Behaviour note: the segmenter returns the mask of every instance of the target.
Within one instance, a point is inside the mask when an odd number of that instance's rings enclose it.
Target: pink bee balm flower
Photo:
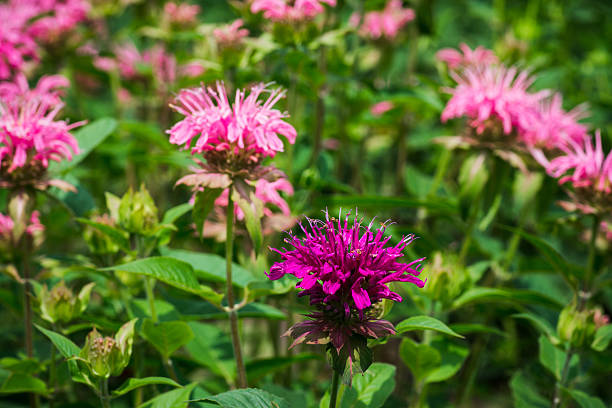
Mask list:
[[[81,126],[84,122],[69,124],[65,121],[56,120],[55,117],[63,106],[56,88],[67,85],[67,80],[60,76],[43,77],[38,83],[37,87],[31,90],[27,88],[25,77],[21,76],[16,83],[6,83],[0,84],[0,166],[4,169],[8,167],[8,173],[12,173],[15,169],[30,166],[37,168],[39,164],[46,168],[50,160],[58,161],[71,159],[73,154],[78,152],[78,145],[76,139],[68,132],[76,127]]]
[[[62,34],[70,31],[79,23],[85,20],[91,7],[89,3],[83,0],[52,0],[42,1],[36,0],[32,2],[38,5],[40,9],[38,14],[43,15],[43,17],[36,19],[28,29],[29,33],[38,39],[44,42],[51,42],[55,39],[59,38]]]
[[[560,185],[570,181],[575,189],[583,189],[587,188],[596,192],[608,195],[612,192],[612,152],[605,156],[602,148],[600,131],[597,131],[595,137],[595,146],[593,146],[592,139],[586,138],[579,142],[569,139],[565,145],[559,147],[565,154],[554,158],[546,165],[546,172],[559,180]]]
[[[336,0],[254,0],[251,5],[251,12],[256,13],[263,12],[263,16],[267,19],[274,21],[288,22],[297,21],[310,20],[325,11],[323,4],[326,4],[332,7],[336,7]]]
[[[394,106],[392,102],[390,101],[383,101],[373,105],[370,109],[370,111],[372,115],[378,117],[382,115],[393,108]]]
[[[183,65],[179,68],[179,72],[180,76],[191,78],[197,77],[203,74],[206,70],[204,66],[200,63],[195,61],[194,62],[190,62]]]
[[[213,34],[214,35],[218,45],[222,48],[234,48],[238,46],[243,42],[243,38],[249,36],[249,31],[245,28],[243,26],[244,23],[242,19],[238,19],[228,25],[225,25],[218,28],[214,29]]]
[[[278,152],[283,151],[283,144],[278,135],[285,136],[292,145],[296,138],[296,131],[294,127],[283,120],[288,115],[272,108],[285,94],[281,89],[268,90],[266,85],[259,84],[252,87],[249,95],[243,90],[237,90],[234,103],[230,105],[223,82],[218,82],[215,89],[203,86],[198,88],[181,90],[176,99],[176,104],[170,106],[186,117],[166,132],[170,135],[170,142],[187,148],[191,147],[192,140],[197,137],[195,144],[191,149],[193,153],[201,153],[205,151],[230,151],[236,153],[241,152],[254,156],[259,155],[272,157]],[[258,98],[263,94],[269,94],[265,102]]]
[[[402,0],[390,0],[382,11],[373,11],[369,12],[364,15],[364,20],[358,32],[363,36],[374,39],[384,38],[390,40],[394,39],[405,25],[416,17],[413,10],[409,8],[402,8]],[[354,25],[356,20],[353,16],[352,22]]]
[[[29,19],[33,17],[30,7],[25,7],[17,1],[11,1],[11,2],[0,4],[0,33],[0,79],[9,79],[14,73],[22,70],[27,61],[35,60],[38,58],[37,49],[37,44],[30,34],[27,33],[27,26]]]
[[[311,320],[296,324],[288,332],[294,339],[294,345],[304,342],[311,344],[331,343],[338,354],[343,347],[348,347],[349,362],[353,359],[354,337],[373,338],[395,333],[392,323],[377,319],[377,305],[384,299],[402,302],[401,296],[388,288],[390,282],[409,282],[423,288],[425,282],[418,278],[424,257],[407,263],[399,262],[404,250],[414,239],[413,235],[405,236],[394,246],[386,246],[392,237],[384,237],[386,226],[373,230],[373,221],[365,229],[357,217],[349,224],[349,213],[344,220],[331,218],[326,212],[326,221],[308,219],[310,231],[299,224],[306,237],[301,238],[291,235],[284,241],[293,249],[273,250],[281,255],[282,260],[271,267],[268,277],[272,280],[277,280],[288,274],[299,279],[297,286],[301,291],[298,296],[309,296],[311,304],[318,310],[309,316]]]
[[[584,124],[578,123],[578,120],[586,117],[586,112],[583,106],[579,106],[568,112],[564,111],[562,107],[562,95],[556,92],[551,98],[541,101],[538,107],[537,115],[533,119],[532,123],[522,132],[521,139],[527,146],[546,149],[554,149],[564,144],[566,140],[571,140],[577,143],[581,143],[587,136],[587,128]]]
[[[461,52],[451,48],[446,48],[441,50],[436,53],[436,58],[440,61],[446,63],[449,69],[454,70],[461,67],[476,66],[485,66],[500,63],[497,57],[492,51],[480,46],[476,47],[473,51],[468,45],[462,42],[459,46]]]
[[[14,248],[20,239],[21,237],[14,236],[14,221],[10,216],[0,213],[0,247],[5,249]],[[29,223],[25,227],[25,233],[35,240],[36,245],[40,244],[42,233],[45,229],[44,225],[40,222],[38,211],[33,211],[30,217]]]
[[[170,23],[178,25],[191,25],[197,23],[197,16],[200,11],[200,7],[197,5],[192,5],[185,3],[177,4],[173,2],[169,2],[164,5],[164,17],[168,19]]]
[[[490,126],[500,124],[504,134],[509,134],[514,131],[520,134],[529,127],[537,113],[538,102],[545,96],[546,92],[529,93],[528,89],[533,81],[526,71],[518,72],[516,68],[509,68],[493,65],[481,69],[474,67],[468,67],[460,74],[456,72],[451,72],[451,76],[455,79],[458,85],[453,89],[446,89],[452,95],[441,116],[442,121],[445,122],[450,119],[464,116],[468,118],[470,126],[474,128],[478,134],[482,134]]]

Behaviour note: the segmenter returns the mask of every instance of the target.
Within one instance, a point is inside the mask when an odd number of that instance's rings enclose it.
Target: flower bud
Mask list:
[[[143,184],[139,191],[135,192],[130,188],[126,194],[122,198],[119,207],[119,225],[131,233],[146,235],[150,234],[157,227],[158,221],[158,211],[152,198],[146,189]]]
[[[575,302],[573,302],[564,308],[560,314],[557,327],[557,334],[561,340],[568,343],[575,348],[580,348],[588,346],[593,340],[596,331],[599,326],[605,323],[600,309],[589,309],[581,311],[577,310]]]
[[[89,302],[91,292],[95,283],[89,283],[83,287],[76,297],[71,290],[65,286],[64,281],[61,281],[49,291],[46,285],[43,286],[39,295],[40,305],[40,312],[43,319],[53,323],[61,322],[66,323],[71,321],[83,313]]]
[[[98,255],[113,254],[117,253],[120,248],[110,237],[99,230],[90,226],[86,226],[84,233],[84,238],[91,252]],[[91,217],[91,220],[97,223],[115,227],[116,221],[112,217],[107,214],[95,215]]]
[[[88,334],[85,344],[79,355],[79,356],[88,366],[92,374],[97,377],[106,378],[119,375],[125,368],[128,364],[131,356],[134,332],[134,327],[136,319],[128,322],[121,327],[114,338],[110,337],[104,337],[95,329]]]
[[[469,273],[465,267],[460,263],[455,255],[447,254],[443,255],[437,251],[433,256],[432,262],[427,267],[428,270],[427,279],[424,290],[432,300],[438,301],[445,306],[449,305],[466,290],[470,287],[471,281]]]

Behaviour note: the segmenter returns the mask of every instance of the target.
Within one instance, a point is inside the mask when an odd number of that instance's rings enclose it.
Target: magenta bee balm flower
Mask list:
[[[263,16],[267,19],[274,21],[288,22],[308,20],[312,19],[325,11],[323,4],[327,4],[332,7],[336,7],[336,0],[254,0],[251,5],[251,13],[263,12]]]
[[[340,356],[345,355],[352,367],[356,350],[361,356],[366,338],[375,338],[396,333],[391,322],[379,320],[381,301],[385,299],[402,302],[401,296],[388,288],[390,282],[408,282],[423,288],[425,282],[419,278],[422,258],[405,263],[400,261],[404,249],[415,239],[413,235],[404,236],[395,246],[388,245],[391,238],[383,236],[386,228],[384,224],[379,229],[372,229],[373,222],[364,228],[357,216],[350,224],[348,213],[344,220],[331,218],[326,212],[326,221],[308,219],[309,231],[301,225],[305,237],[301,239],[291,234],[285,241],[292,249],[272,249],[281,255],[282,261],[273,264],[268,276],[273,281],[289,274],[299,279],[297,286],[301,291],[298,296],[308,296],[316,311],[308,315],[309,320],[296,324],[286,333],[294,338],[292,347],[299,343],[316,344],[327,344]]]

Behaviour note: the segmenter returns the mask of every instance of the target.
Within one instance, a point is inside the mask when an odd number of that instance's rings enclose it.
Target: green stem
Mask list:
[[[437,191],[441,184],[450,162],[451,155],[452,151],[449,149],[444,149],[439,160],[438,161],[434,178],[427,197],[432,197],[436,195]]]
[[[55,364],[56,356],[56,348],[52,343],[51,348],[50,364],[49,373],[49,383],[52,390],[52,394],[49,403],[49,408],[53,408],[57,392],[56,388],[57,386],[57,369]],[[59,331],[54,323],[52,326],[54,333]]]
[[[168,359],[163,359],[163,364],[171,379],[178,383],[179,383],[179,381],[173,362],[171,358],[166,358]]]
[[[330,397],[329,408],[335,408],[336,406],[338,393],[339,383],[339,377],[340,377],[339,373],[335,370],[333,370],[332,385],[331,383]]]
[[[464,264],[472,242],[472,236],[473,232],[478,216],[480,206],[480,202],[483,194],[482,195],[482,189],[477,195],[477,196],[474,200],[470,215],[468,219],[467,226],[465,233],[465,237],[459,254],[459,263]]]
[[[158,319],[155,306],[155,300],[154,296],[153,287],[149,278],[145,276],[144,279],[144,284],[147,297],[149,304],[151,317],[154,323],[158,323]]]
[[[104,378],[106,379],[101,380],[99,384],[99,395],[100,401],[102,408],[111,408],[110,402],[110,398],[108,386],[108,378]]]
[[[22,270],[24,282],[24,320],[25,342],[25,350],[28,358],[33,358],[33,317],[31,299],[30,295],[31,291],[31,285],[30,281],[31,277],[30,264],[30,252],[28,248],[26,248],[23,255],[22,262]],[[29,395],[29,404],[31,408],[39,408],[39,400],[38,395],[31,393]]]
[[[594,267],[596,254],[596,245],[597,235],[599,234],[600,222],[598,215],[593,215],[593,223],[591,229],[591,236],[589,246],[589,252],[588,257],[585,277],[584,284],[584,290],[588,291],[591,282],[590,282],[594,271]]]
[[[226,274],[227,296],[232,342],[234,354],[236,359],[237,373],[237,388],[247,388],[247,382],[246,371],[242,354],[238,326],[238,319],[237,312],[234,308],[235,304],[233,291],[232,276],[233,240],[234,208],[234,203],[232,199],[232,189],[230,186],[228,194],[228,200],[226,222]]]
[[[555,386],[555,390],[552,403],[552,408],[556,408],[560,406],[562,401],[561,394],[561,389],[566,385],[569,368],[571,359],[573,355],[573,351],[571,348],[567,351],[566,355],[561,375],[561,379],[557,382]]]

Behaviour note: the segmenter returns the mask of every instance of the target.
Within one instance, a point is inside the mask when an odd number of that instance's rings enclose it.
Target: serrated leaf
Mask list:
[[[126,381],[118,388],[113,391],[112,395],[116,397],[126,394],[131,391],[135,389],[149,385],[167,385],[175,387],[181,387],[181,385],[172,380],[168,378],[162,377],[148,377],[144,378],[130,378]]]
[[[61,355],[66,358],[70,358],[76,356],[78,356],[80,352],[80,348],[69,339],[58,333],[45,329],[38,325],[34,324],[36,328],[40,331],[51,340],[51,341],[60,352]]]
[[[167,360],[174,352],[192,340],[194,336],[193,332],[187,323],[180,321],[162,322],[154,323],[152,319],[145,319],[141,328],[141,335],[148,341],[159,351],[163,358]]]
[[[595,350],[600,352],[605,350],[609,345],[612,340],[612,324],[607,324],[596,330],[595,337],[590,347]]]
[[[174,258],[168,257],[151,257],[138,260],[124,264],[106,268],[100,270],[115,270],[125,272],[138,274],[151,277],[182,290],[202,296],[213,302],[218,302],[222,299],[223,295],[217,294],[211,289],[199,284],[197,280],[193,269],[190,264]]]
[[[171,208],[165,212],[162,220],[161,224],[172,224],[179,218],[188,212],[193,208],[193,205],[189,203],[185,203]]]
[[[161,255],[172,257],[188,263],[192,266],[198,278],[210,282],[217,282],[224,283],[226,280],[226,260],[222,257],[215,254],[202,253],[179,249],[173,249],[165,247],[160,249]],[[232,263],[232,281],[235,286],[243,288],[252,282],[258,281],[253,274],[236,263]]]
[[[551,372],[558,381],[561,381],[562,372],[567,353],[557,348],[550,342],[546,336],[543,335],[539,337],[539,360],[541,364]],[[570,367],[578,363],[578,356],[574,355],[570,361]]]
[[[390,364],[380,363],[373,363],[363,375],[356,375],[353,379],[353,386],[357,392],[357,406],[371,408],[381,408],[395,388],[395,381],[396,367]]]
[[[591,396],[582,391],[578,390],[568,390],[569,395],[579,404],[581,408],[605,408],[605,404],[598,398],[594,396]]]
[[[150,400],[143,403],[137,408],[188,408],[190,396],[197,383],[192,383],[185,386],[159,395]]]
[[[215,403],[224,408],[236,408],[240,407],[259,408],[290,408],[286,400],[261,389],[251,388],[228,391],[217,395],[193,401],[211,402]]]
[[[397,333],[403,333],[408,331],[421,330],[431,330],[459,338],[464,338],[462,336],[451,329],[444,323],[432,317],[423,315],[424,316],[415,316],[404,320],[395,326]]]
[[[5,380],[0,387],[0,394],[31,393],[47,395],[48,391],[46,384],[41,380],[28,374],[16,373],[11,373]]]
[[[526,377],[522,372],[518,372],[512,376],[510,383],[510,389],[511,387],[515,408],[546,408],[550,407],[550,402],[539,394],[536,388]]]
[[[49,165],[49,171],[55,173],[60,172],[64,172],[74,167],[82,161],[91,151],[108,137],[117,127],[117,121],[112,118],[101,118],[77,130],[72,133],[79,145],[79,154],[75,155],[70,161],[66,160],[59,162],[54,162]]]
[[[473,303],[486,302],[505,302],[521,304],[539,304],[557,310],[561,309],[564,305],[558,300],[535,291],[519,289],[501,288],[476,287],[469,290],[453,302],[453,310]]]
[[[185,347],[195,361],[210,369],[213,373],[222,377],[229,384],[233,383],[236,369],[231,341],[228,335],[215,326],[197,322],[188,322],[195,336]]]

